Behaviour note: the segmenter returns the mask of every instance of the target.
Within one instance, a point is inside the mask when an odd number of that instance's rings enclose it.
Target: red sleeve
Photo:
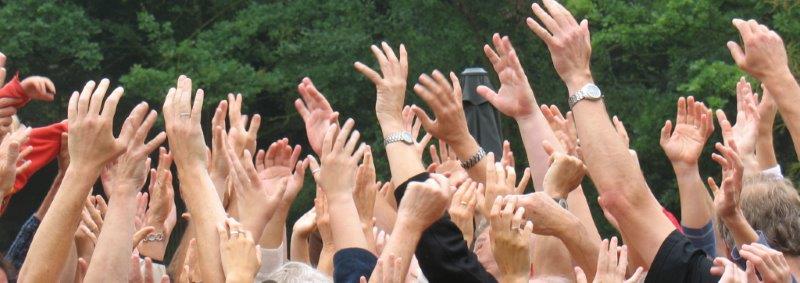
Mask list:
[[[31,99],[27,95],[22,87],[19,79],[19,75],[17,74],[6,84],[0,89],[0,98],[13,98],[19,101],[11,106],[15,107],[15,108],[19,109],[25,106]]]

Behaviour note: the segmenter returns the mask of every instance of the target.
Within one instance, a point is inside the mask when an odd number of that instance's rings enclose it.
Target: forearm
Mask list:
[[[467,134],[467,137],[456,142],[447,143],[451,146],[457,157],[461,161],[468,160],[475,155],[480,147],[473,137]],[[486,166],[490,165],[485,157],[467,171],[470,178],[475,181],[481,183],[485,183],[486,177]],[[500,157],[495,157],[498,162]]]
[[[323,243],[323,247],[319,256],[317,267],[319,271],[329,276],[333,276],[333,259],[336,249],[332,244],[327,244]]]
[[[584,270],[589,280],[591,281],[596,272],[599,248],[599,241],[594,240],[580,222],[576,220],[571,221],[570,228],[567,233],[563,233],[559,237],[569,252],[574,262]]]
[[[259,229],[262,231],[259,238],[255,239],[260,239],[259,242],[262,248],[269,249],[275,249],[279,247],[282,243],[284,238],[285,230],[285,225],[286,219],[288,215],[288,210],[279,208],[263,229]]]
[[[681,221],[683,226],[694,229],[699,229],[708,224],[711,219],[713,206],[713,202],[701,178],[697,164],[679,164],[673,163],[673,168],[677,178],[677,184],[679,193],[681,214]]]
[[[39,207],[35,213],[35,216],[39,219],[43,219],[44,216],[52,203],[55,196],[62,182],[64,175],[64,171],[59,171],[52,184],[48,192]]]
[[[785,122],[793,141],[796,153],[800,153],[800,87],[791,72],[787,69],[780,75],[772,76],[761,79],[765,86],[772,95],[778,106],[779,112]]]
[[[531,260],[535,274],[534,278],[538,278],[554,276],[561,277],[571,278],[574,271],[572,267],[572,260],[569,251],[562,242],[557,238],[552,236],[534,235],[533,253]]]
[[[389,239],[380,257],[384,261],[388,260],[388,255],[393,255],[401,259],[401,269],[394,271],[403,274],[403,279],[407,273],[421,235],[421,231],[416,231],[410,228],[401,221],[397,221],[399,222],[396,226],[394,232]]]
[[[577,217],[587,233],[589,239],[595,242],[600,242],[602,239],[599,233],[599,231],[595,223],[586,197],[583,191],[582,186],[578,186],[576,189],[569,193],[567,197],[568,209],[573,215]]]
[[[122,196],[112,196],[109,201],[109,209],[104,220],[104,226],[99,235],[97,246],[93,255],[93,261],[95,264],[90,265],[85,278],[84,282],[103,282],[109,278],[119,278],[123,281],[127,281],[130,269],[130,253],[133,249],[132,244],[132,240],[134,232],[134,220],[137,207],[137,203],[134,197]]]
[[[304,234],[294,231],[291,236],[290,257],[291,261],[304,263],[310,265],[310,260],[308,239],[308,235]]]
[[[161,226],[154,224],[148,223],[144,226],[151,226],[156,227],[155,233],[163,233],[163,240],[159,241],[157,240],[155,241],[141,242],[137,248],[139,252],[142,256],[150,257],[152,259],[162,261],[164,260],[164,257],[170,236],[170,233],[162,228],[158,228]]]
[[[362,232],[362,229],[355,203],[351,195],[345,194],[329,194],[328,199],[329,211],[331,211],[330,218],[330,224],[333,236],[333,240],[337,251],[348,248],[360,248],[368,250],[367,242]]]
[[[774,116],[762,117],[759,123],[758,137],[756,141],[756,156],[759,166],[760,171],[766,170],[774,167],[778,165],[778,162],[775,153],[773,142],[773,135],[772,126],[773,126],[775,117]]]
[[[99,168],[83,168],[78,164],[73,164],[67,171],[61,186],[53,201],[52,210],[59,212],[46,214],[37,232],[34,236],[28,255],[19,276],[30,282],[53,282],[57,280],[59,272],[63,269],[64,263],[72,244],[54,235],[74,235],[80,220],[80,214],[94,181],[99,175]]]
[[[521,118],[516,120],[519,128],[531,172],[534,188],[537,191],[544,191],[543,185],[544,177],[549,167],[547,163],[549,156],[543,149],[542,142],[547,141],[557,149],[563,150],[561,144],[553,132],[539,108],[534,106],[534,112],[528,117]]]
[[[389,165],[392,181],[395,185],[399,185],[406,180],[420,173],[425,172],[425,169],[420,158],[413,146],[400,142],[395,142],[385,146],[386,153]],[[384,138],[391,134],[397,133],[403,131],[402,120],[387,118],[379,118],[379,122],[381,127]]]
[[[744,244],[752,244],[758,240],[758,236],[757,232],[753,229],[747,221],[742,213],[738,212],[736,216],[731,217],[727,218],[723,218],[723,223],[729,230],[731,234],[738,250]]]
[[[374,211],[376,221],[375,225],[380,229],[390,234],[392,230],[397,217],[397,211],[394,210],[388,202],[379,195],[378,195],[375,202]]]
[[[183,195],[188,209],[192,214],[192,222],[194,222],[194,228],[198,249],[200,267],[204,280],[211,282],[223,282],[224,279],[219,250],[219,240],[217,230],[217,226],[224,224],[225,213],[214,188],[207,171],[202,166],[186,167],[178,165],[178,174],[182,190],[191,187],[192,191],[184,191]]]

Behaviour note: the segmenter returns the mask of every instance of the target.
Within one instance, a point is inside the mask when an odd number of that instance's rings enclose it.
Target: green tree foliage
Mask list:
[[[7,20],[0,27],[0,50],[9,57],[9,71],[50,76],[57,83],[59,99],[52,104],[33,103],[20,113],[26,124],[42,125],[63,119],[67,95],[90,79],[108,77],[127,88],[122,114],[143,99],[158,109],[164,95],[179,74],[187,74],[206,91],[206,118],[228,93],[243,93],[248,113],[260,113],[265,119],[258,139],[262,147],[284,136],[308,149],[302,122],[292,106],[299,80],[309,76],[343,116],[355,118],[366,142],[372,143],[381,180],[389,178],[374,112],[374,87],[351,67],[354,61],[376,65],[368,46],[385,40],[393,46],[405,43],[410,57],[408,103],[422,103],[410,90],[420,74],[436,69],[457,72],[468,66],[480,66],[492,70],[481,49],[494,32],[511,36],[540,103],[556,104],[565,109],[568,93],[553,69],[547,48],[526,28],[525,18],[531,16],[529,1],[432,0],[244,1],[90,1],[20,0],[6,2],[0,9],[0,16]],[[610,111],[625,121],[651,189],[668,209],[679,212],[673,171],[658,144],[659,130],[665,120],[675,118],[675,101],[681,95],[692,95],[732,114],[735,81],[743,74],[733,63],[724,42],[739,39],[729,20],[735,17],[754,18],[778,30],[787,44],[795,72],[800,66],[800,5],[790,0],[669,0],[647,1],[613,0],[563,0],[578,18],[588,18],[593,37],[593,74],[606,95]],[[15,197],[17,210],[3,218],[4,227],[15,227],[33,210],[51,181],[52,167],[34,179],[35,185]],[[794,179],[800,171],[785,128],[779,120],[776,130],[776,148],[781,162]],[[505,120],[502,130],[519,156],[524,156],[521,141],[514,121]],[[292,220],[311,205],[313,192],[310,180],[292,209]],[[597,194],[587,181],[587,193],[603,233],[612,233],[595,203]],[[717,176],[720,170],[707,158],[712,149],[708,146],[700,167],[704,176]],[[15,229],[3,229],[0,242],[8,243]],[[517,158],[520,169],[528,163]]]

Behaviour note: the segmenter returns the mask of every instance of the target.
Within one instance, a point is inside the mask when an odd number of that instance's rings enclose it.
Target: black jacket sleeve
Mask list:
[[[497,282],[495,278],[481,265],[476,256],[468,247],[459,228],[450,220],[449,216],[445,215],[434,223],[424,231],[416,248],[415,254],[421,269],[426,278],[431,282]],[[400,204],[409,182],[423,182],[429,178],[428,173],[421,173],[411,178],[399,186],[395,191],[395,196]]]

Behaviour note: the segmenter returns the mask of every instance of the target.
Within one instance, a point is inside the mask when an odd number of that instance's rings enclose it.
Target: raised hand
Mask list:
[[[617,246],[617,238],[612,236],[611,240],[605,239],[601,242],[597,265],[597,271],[593,282],[619,282],[634,283],[641,282],[644,278],[643,267],[638,267],[632,276],[627,279],[625,278],[628,266],[627,245]],[[577,282],[583,283],[587,282],[586,275],[580,267],[575,267],[575,271],[577,276]]]
[[[534,222],[533,233],[540,235],[554,236],[558,237],[569,231],[579,221],[575,216],[555,202],[555,200],[545,192],[535,192],[524,195],[505,196],[506,199],[516,199],[516,206],[525,208],[524,213],[525,219],[529,219]]]
[[[377,95],[375,108],[377,117],[384,131],[384,134],[388,134],[392,131],[401,129],[402,117],[402,110],[404,103],[407,82],[408,70],[408,58],[405,46],[401,44],[399,48],[399,58],[394,52],[390,46],[386,43],[382,41],[381,48],[372,44],[371,49],[380,66],[381,74],[368,67],[364,64],[360,62],[355,62],[354,67],[376,85]]]
[[[547,12],[537,3],[532,4],[533,12],[545,26],[545,28],[532,18],[527,18],[527,23],[530,29],[540,38],[544,41],[550,51],[554,66],[561,79],[565,82],[570,90],[570,94],[592,81],[590,68],[591,44],[588,21],[584,19],[579,24],[568,10],[554,0],[543,0]]]
[[[530,239],[532,236],[533,222],[523,220],[523,216],[525,207],[515,207],[515,199],[511,198],[506,201],[502,197],[497,197],[494,202],[489,215],[489,220],[491,225],[490,236],[494,258],[501,273],[500,277],[502,282],[527,282],[529,278],[529,274],[531,266],[530,253]]]
[[[297,111],[304,121],[308,139],[313,151],[318,155],[321,153],[322,142],[326,131],[331,124],[338,124],[339,112],[334,112],[327,100],[316,88],[311,80],[305,77],[298,86],[298,92],[302,98],[295,100],[294,104]]]
[[[203,89],[197,89],[193,103],[192,101],[192,80],[182,74],[178,79],[176,88],[171,88],[168,93],[163,106],[165,125],[169,139],[170,148],[172,152],[175,163],[179,168],[197,165],[198,166],[206,166],[208,158],[206,151],[205,140],[200,122],[201,118],[204,93]]]
[[[75,235],[75,244],[78,257],[82,258],[88,262],[91,258],[92,254],[97,243],[98,237],[103,225],[103,219],[108,208],[106,203],[102,196],[96,195],[98,196],[88,196],[84,203],[84,207],[81,214],[81,221]]]
[[[429,133],[425,133],[425,134],[420,140],[419,137],[420,130],[422,125],[420,120],[412,110],[410,106],[404,106],[402,111],[404,130],[411,133],[414,144],[414,148],[417,152],[420,159],[421,159],[424,152],[425,148],[432,138],[432,137]]]
[[[96,169],[97,171],[108,162],[126,151],[129,142],[134,136],[143,120],[148,108],[145,103],[137,105],[128,117],[123,125],[118,138],[113,137],[113,120],[117,105],[124,91],[121,87],[115,89],[103,105],[103,100],[109,85],[109,80],[104,79],[97,85],[92,80],[87,83],[81,93],[74,92],[70,98],[68,110],[69,138],[69,153],[73,164],[78,164],[82,167]]]
[[[483,46],[484,53],[491,63],[501,82],[501,86],[497,93],[485,86],[478,86],[477,92],[504,114],[519,120],[529,118],[535,111],[536,103],[533,91],[521,65],[516,52],[510,42],[508,36],[501,37],[499,34],[495,33],[492,38],[495,51],[488,44]]]
[[[364,152],[362,164],[358,168],[356,172],[356,181],[353,196],[362,226],[371,223],[374,215],[374,210],[377,192],[381,186],[381,182],[376,182],[376,176],[371,149],[368,145]]]
[[[166,138],[166,134],[162,132],[150,141],[146,142],[147,135],[157,119],[157,113],[153,110],[148,114],[146,119],[141,123],[130,123],[136,130],[132,139],[127,146],[127,150],[115,160],[107,165],[101,174],[105,190],[109,198],[122,194],[131,197],[140,191],[147,179],[147,175],[150,169],[150,163],[149,154],[161,145]],[[146,108],[146,104],[142,107]]]
[[[483,189],[483,184],[478,183],[468,179],[468,180],[462,183],[453,195],[448,211],[451,219],[461,231],[468,246],[471,246],[474,238],[474,217],[477,201],[478,200],[477,196]]]
[[[17,174],[23,172],[30,166],[31,162],[24,159],[32,151],[32,147],[28,146],[23,149],[21,145],[27,142],[31,129],[26,127],[23,127],[12,133],[5,134],[0,143],[0,197],[7,195],[13,189]]]
[[[228,101],[222,100],[219,104],[212,119],[211,126],[212,134],[210,154],[208,154],[209,159],[208,168],[209,173],[216,190],[226,207],[229,200],[225,198],[225,193],[227,189],[227,184],[226,182],[230,168],[228,167],[227,156],[223,141],[227,138],[225,133],[226,125],[225,121],[228,110]]]
[[[748,273],[740,269],[737,265],[726,258],[722,257],[717,257],[713,262],[714,265],[711,269],[711,273],[717,276],[721,276],[719,282],[724,283],[737,283],[754,282],[758,282],[757,277],[755,281],[748,280]]]
[[[259,150],[256,156],[256,168],[259,178],[264,184],[264,186],[273,188],[281,185],[285,181],[286,190],[283,194],[282,200],[278,204],[278,211],[288,211],[296,196],[302,188],[306,169],[309,163],[310,159],[298,160],[301,150],[301,145],[295,145],[293,149],[289,144],[288,139],[284,138],[271,144],[267,151]]]
[[[398,257],[393,254],[389,254],[386,258],[379,258],[370,278],[369,282],[380,283],[400,283],[404,282],[405,274],[403,274],[402,258]],[[364,276],[360,278],[360,283],[366,283],[368,282]]]
[[[571,111],[567,112],[565,117],[561,112],[558,107],[554,105],[548,106],[543,104],[540,108],[545,118],[556,136],[568,154],[575,156],[577,156],[577,151],[579,147],[578,142],[577,131],[575,127],[573,115]]]
[[[220,241],[220,251],[223,269],[225,273],[226,282],[252,282],[261,265],[261,256],[260,247],[255,244],[252,234],[246,230],[234,219],[228,218],[225,225],[219,225],[218,230]]]
[[[766,246],[758,243],[751,244],[753,245],[744,244],[739,251],[741,257],[747,260],[747,271],[749,278],[756,278],[756,270],[763,280],[758,282],[791,282],[792,280],[790,268],[783,253]]]
[[[451,193],[451,188],[446,177],[436,174],[431,174],[429,179],[424,182],[413,182],[409,183],[406,193],[399,205],[397,222],[404,222],[406,227],[420,233],[442,216],[447,209],[450,201]]]
[[[144,245],[140,246],[139,249],[142,254],[161,260],[166,249],[166,245],[177,220],[177,211],[174,199],[174,191],[172,175],[170,169],[172,162],[172,155],[163,147],[160,148],[158,165],[156,169],[150,169],[150,183],[148,187],[149,199],[149,204],[144,217],[144,225],[154,227],[157,232],[151,238],[146,240]]]
[[[779,76],[786,73],[790,73],[788,64],[787,53],[783,41],[779,35],[765,26],[760,24],[753,19],[746,21],[739,19],[733,19],[731,23],[739,30],[741,38],[743,42],[743,47],[733,41],[729,41],[727,45],[736,64],[741,68],[761,81],[765,81],[765,78]]]
[[[249,128],[247,128],[248,116],[241,113],[243,99],[241,94],[234,95],[232,94],[228,94],[228,118],[230,122],[230,129],[228,139],[236,153],[240,156],[243,154],[243,150],[248,150],[252,153],[254,153],[256,149],[257,133],[261,123],[261,118],[259,114],[255,114],[250,121]]]
[[[466,119],[462,105],[462,96],[461,87],[457,76],[452,72],[450,72],[450,83],[440,71],[434,70],[431,76],[423,73],[419,79],[419,83],[414,86],[414,90],[431,108],[437,118],[433,120],[419,107],[413,104],[412,109],[421,121],[426,132],[430,133],[435,137],[451,145],[461,144],[466,140],[472,140],[468,130]]]
[[[56,89],[53,83],[49,78],[38,76],[30,76],[21,81],[20,84],[28,98],[35,100],[49,101],[53,101]]]
[[[550,156],[548,160],[550,167],[545,175],[543,185],[544,191],[554,198],[566,199],[569,193],[580,185],[587,171],[586,167],[580,159],[555,150],[546,140],[543,144],[544,149]]]
[[[677,115],[676,124],[673,132],[673,125],[671,121],[666,121],[664,126],[661,131],[660,145],[674,166],[696,166],[700,155],[707,140],[714,132],[714,126],[711,116],[712,112],[703,103],[695,101],[694,97],[690,96],[688,98],[680,97],[677,103]]]
[[[361,159],[366,148],[366,145],[362,144],[356,149],[360,135],[358,131],[353,129],[355,123],[352,119],[348,119],[343,126],[341,130],[334,125],[330,126],[325,136],[322,149],[321,161],[320,186],[329,199],[335,195],[346,195],[351,197],[355,188],[355,174],[358,164]]]
[[[520,183],[515,186],[516,182],[516,175],[514,167],[504,166],[499,163],[494,163],[494,157],[493,153],[489,153],[486,157],[489,165],[486,168],[486,184],[484,201],[481,205],[483,206],[481,213],[484,215],[488,215],[496,197],[500,196],[501,197],[508,195],[515,195],[523,193],[530,179],[530,171],[527,167],[520,182]]]
[[[262,232],[266,224],[272,217],[279,205],[287,188],[288,178],[285,178],[278,182],[273,184],[268,184],[259,178],[258,173],[252,161],[253,157],[249,150],[245,148],[243,158],[240,159],[234,148],[230,143],[226,142],[226,151],[230,168],[229,176],[230,181],[233,185],[237,200],[237,209],[243,225],[247,229],[254,232],[255,238],[260,238]]]
[[[445,142],[439,139],[439,152],[437,155],[437,149],[435,145],[429,146],[429,151],[432,161],[427,170],[431,173],[447,174],[451,184],[458,185],[468,178],[468,175],[466,171],[461,165],[456,155],[451,146],[450,146]]]
[[[728,146],[717,143],[715,147],[722,155],[716,154],[712,154],[712,159],[722,166],[722,183],[720,188],[712,178],[708,178],[708,184],[711,188],[714,196],[714,205],[716,213],[723,221],[742,215],[742,211],[740,205],[740,197],[742,189],[743,167],[742,161],[736,151],[736,143],[732,143]]]

